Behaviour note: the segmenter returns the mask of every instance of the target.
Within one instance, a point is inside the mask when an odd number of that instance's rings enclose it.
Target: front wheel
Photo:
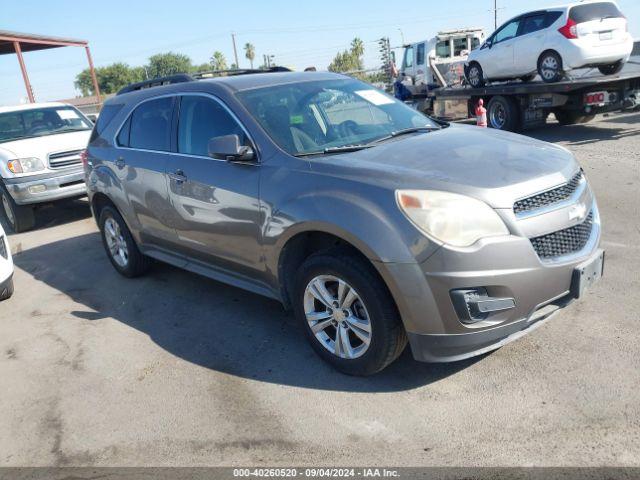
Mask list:
[[[107,206],[102,209],[99,219],[99,225],[104,247],[111,263],[118,272],[124,276],[130,278],[140,276],[148,270],[151,260],[140,252],[128,228],[121,215],[112,206]]]
[[[612,64],[599,66],[598,69],[603,75],[613,75],[618,73],[623,69],[624,65],[623,61],[619,59],[619,61]]]
[[[564,75],[563,68],[563,64],[560,55],[553,51],[547,51],[541,55],[538,61],[538,72],[544,82],[548,83],[552,83],[560,81]]]
[[[0,181],[0,197],[1,209],[11,229],[16,233],[24,232],[32,229],[35,225],[35,216],[33,207],[28,205],[18,205],[11,196],[4,185]]]
[[[471,62],[466,70],[467,80],[471,87],[475,88],[479,88],[485,86],[484,74],[482,68],[478,62]]]
[[[331,250],[313,255],[306,260],[298,271],[294,301],[294,309],[296,316],[303,324],[309,340],[316,353],[340,372],[351,375],[371,375],[381,370],[394,361],[403,351],[407,343],[407,337],[395,305],[386,287],[371,266],[361,259],[341,250]]]

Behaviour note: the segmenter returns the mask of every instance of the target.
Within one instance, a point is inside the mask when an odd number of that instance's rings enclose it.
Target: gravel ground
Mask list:
[[[640,113],[597,118],[589,125],[562,127],[555,124],[528,134],[567,146],[577,155],[598,197],[604,226],[603,246],[608,250],[605,277],[585,299],[571,305],[543,327],[497,351],[473,360],[443,366],[414,363],[408,351],[391,367],[373,378],[351,378],[334,372],[317,358],[303,337],[302,331],[278,303],[165,265],[157,265],[147,277],[131,281],[119,277],[108,262],[84,201],[67,202],[38,211],[39,230],[10,237],[16,265],[16,295],[0,306],[0,466],[280,465],[531,466],[640,466],[640,368],[638,316],[640,309]]]

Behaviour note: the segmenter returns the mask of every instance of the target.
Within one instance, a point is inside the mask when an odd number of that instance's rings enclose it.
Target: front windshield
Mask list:
[[[363,82],[350,79],[302,82],[250,90],[238,93],[238,97],[270,136],[279,146],[292,155],[323,153],[343,147],[368,145],[403,130],[418,128],[440,128],[437,123],[408,106]]]
[[[71,107],[47,107],[41,108],[31,109],[0,113],[0,143],[27,138],[50,135],[73,131],[88,130],[92,128],[91,123],[80,115],[77,110]]]

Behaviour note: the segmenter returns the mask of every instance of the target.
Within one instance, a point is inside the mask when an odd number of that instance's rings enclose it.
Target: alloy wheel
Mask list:
[[[304,311],[309,327],[317,340],[330,352],[338,357],[346,359],[354,359],[362,356],[369,348],[372,337],[371,321],[364,302],[356,290],[344,280],[332,275],[321,275],[313,278],[305,288],[304,297]]]
[[[114,261],[122,268],[126,268],[129,261],[129,254],[126,242],[119,225],[114,218],[110,217],[106,219],[104,226],[104,233],[109,252]]]
[[[469,71],[469,83],[473,86],[475,86],[479,84],[480,80],[480,74],[479,70],[477,66],[472,66]]]

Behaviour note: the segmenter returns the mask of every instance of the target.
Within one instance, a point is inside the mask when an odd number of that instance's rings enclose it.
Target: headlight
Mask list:
[[[39,171],[45,169],[43,162],[38,158],[33,157],[31,158],[25,158],[14,160],[10,160],[8,163],[8,169],[13,173],[27,173]]]
[[[429,236],[449,245],[460,247],[470,246],[478,240],[485,237],[505,235],[510,234],[504,223],[495,211],[484,202],[462,195],[439,191],[405,190],[397,190],[396,194],[397,202],[400,208],[412,223],[420,230]]]

